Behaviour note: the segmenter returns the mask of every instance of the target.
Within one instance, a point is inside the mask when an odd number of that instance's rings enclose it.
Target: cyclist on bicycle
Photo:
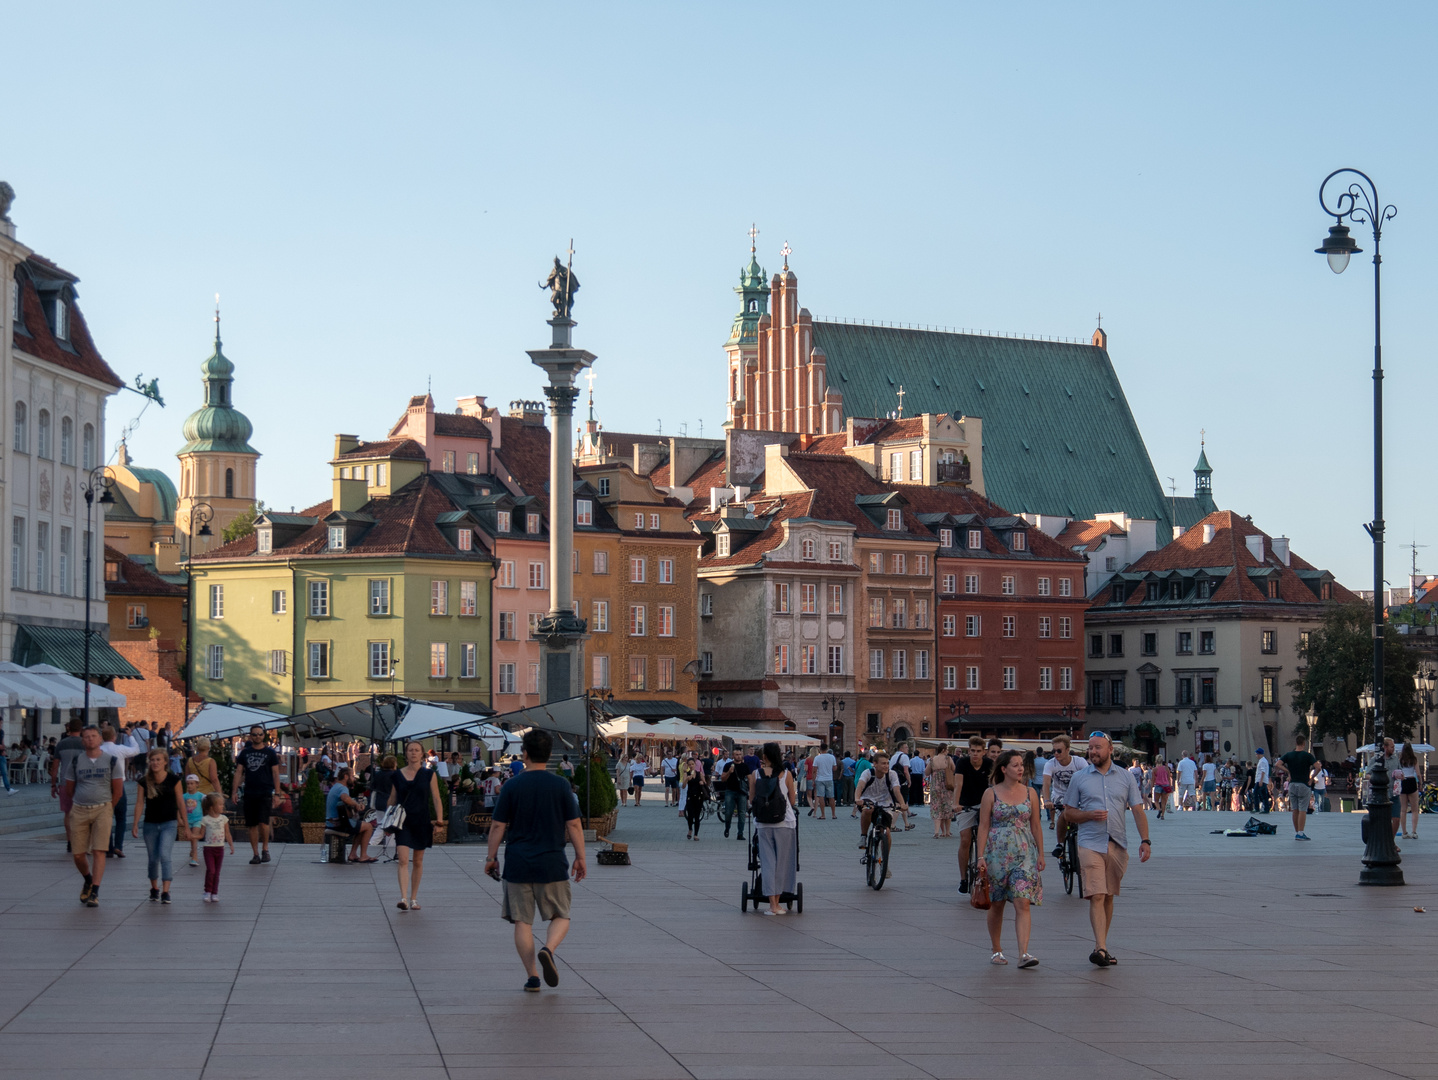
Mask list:
[[[1056,843],[1052,853],[1055,858],[1062,858],[1064,842],[1068,827],[1062,812],[1065,798],[1071,779],[1075,773],[1087,767],[1086,760],[1071,756],[1071,741],[1069,737],[1061,734],[1052,738],[1055,756],[1049,759],[1045,769],[1042,798],[1045,807],[1055,811],[1057,822],[1055,827]]]
[[[898,776],[889,767],[889,756],[881,752],[876,756],[871,769],[864,774],[855,793],[856,802],[862,805],[860,849],[866,847],[866,839],[870,824],[876,812],[881,813],[880,826],[887,834],[891,818],[887,811],[896,808],[901,812],[907,811]]]
[[[983,795],[990,785],[992,764],[986,755],[985,741],[981,735],[970,736],[967,756],[955,763],[956,788],[953,797],[956,808],[954,823],[958,830],[960,845],[958,858],[961,871],[960,893],[968,893],[967,869],[979,819],[979,809]]]

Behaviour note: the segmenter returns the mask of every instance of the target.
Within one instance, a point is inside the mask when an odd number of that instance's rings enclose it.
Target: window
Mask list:
[[[893,452],[889,454],[889,460],[888,479],[892,482],[901,482],[904,476],[903,463],[903,452]]]
[[[815,541],[812,539],[804,539],[801,544],[801,559],[808,561],[815,560],[816,556]]]
[[[345,546],[345,528],[342,526],[331,526],[328,530],[328,548],[335,551],[344,550]]]
[[[1276,677],[1272,675],[1263,675],[1261,683],[1260,704],[1264,706],[1273,706],[1277,704],[1276,693]]]
[[[226,469],[224,480],[225,498],[234,498],[234,473],[233,469]]]
[[[287,590],[272,590],[271,595],[271,608],[272,614],[285,614],[287,610]]]
[[[675,666],[675,660],[671,657],[660,657],[657,661],[657,683],[656,690],[674,690]]]
[[[496,583],[499,588],[516,588],[515,563],[511,560],[502,560],[500,564]]]
[[[642,691],[647,689],[647,658],[638,656],[629,658],[629,689]]]
[[[1268,629],[1261,631],[1261,652],[1265,654],[1276,654],[1278,650],[1275,630]]]
[[[1333,599],[1333,583],[1328,581],[1320,583],[1320,600],[1329,601]]]
[[[920,629],[927,629],[929,626],[929,604],[927,598],[915,598],[914,603],[914,627]]]
[[[929,558],[927,554],[916,555],[916,565],[915,572],[917,575],[926,576],[929,574]]]
[[[1060,689],[1064,691],[1071,691],[1073,688],[1073,673],[1071,667],[1060,667]]]
[[[224,619],[224,585],[217,584],[209,586],[209,618],[214,619]]]
[[[22,452],[29,452],[27,421],[27,408],[24,402],[16,401],[14,408],[14,450]]]
[[[1003,689],[1006,691],[1013,691],[1017,689],[1016,671],[1016,667],[1012,666],[1003,666]]]
[[[1145,677],[1142,684],[1142,705],[1148,707],[1156,707],[1158,703],[1158,680],[1153,677]]]
[[[786,675],[790,673],[790,646],[786,644],[776,644],[774,648],[772,674]]]
[[[460,658],[461,662],[459,676],[467,679],[477,677],[477,644],[472,642],[465,642],[460,644]],[[530,665],[536,669],[538,665]]]
[[[1059,618],[1059,638],[1062,640],[1068,640],[1072,638],[1072,617],[1060,617]]]
[[[899,597],[895,597],[892,601],[892,627],[898,629],[902,629],[906,627],[907,623],[907,602],[905,598]]]
[[[644,515],[641,511],[634,514],[634,528],[637,530],[644,530]]]
[[[1175,704],[1182,706],[1190,706],[1194,703],[1193,688],[1193,679],[1187,676],[1177,678]]]
[[[1047,577],[1039,577],[1037,580],[1037,594],[1041,597],[1046,597],[1050,596],[1051,583],[1051,579]]]
[[[799,673],[803,675],[817,675],[817,646],[806,644],[800,646],[800,668]]]
[[[368,643],[369,665],[369,677],[373,679],[386,679],[390,677],[390,641],[372,641]]]
[[[967,532],[967,547],[972,550],[982,549],[983,545],[982,531],[978,529],[969,529]]]
[[[516,640],[516,613],[511,611],[500,611],[498,615],[498,640]]]
[[[1090,634],[1089,639],[1089,648],[1088,655],[1092,658],[1099,658],[1103,656],[1103,634]]]
[[[380,579],[370,579],[368,584],[369,592],[369,615],[374,616],[386,616],[390,614],[390,580],[386,578]]]
[[[1199,632],[1199,650],[1201,654],[1210,655],[1215,652],[1215,632],[1210,630],[1205,630]],[[1276,653],[1276,644],[1274,650]]]
[[[817,614],[817,585],[812,583],[802,583],[800,587],[801,602],[800,613],[807,615]]]
[[[641,637],[646,635],[646,605],[631,605],[629,611],[629,636]]]
[[[538,612],[527,613],[527,638],[531,640],[538,635],[540,623],[543,618],[543,614]]]
[[[644,583],[646,580],[646,559],[642,557],[630,557],[630,581],[633,583]]]
[[[545,571],[546,567],[544,561],[530,561],[528,565],[528,589],[545,589]]]
[[[674,606],[662,605],[658,607],[658,619],[657,636],[664,637],[674,637]]]
[[[593,655],[592,660],[592,685],[596,688],[608,688],[610,684],[610,658],[606,655]]]
[[[872,649],[870,658],[869,679],[884,679],[885,658],[883,649]]]
[[[72,594],[72,578],[71,574],[72,558],[72,528],[63,525],[60,529],[60,542],[58,567],[59,575],[58,590],[61,595],[68,596]]]
[[[206,674],[209,679],[216,680],[222,680],[224,676],[224,645],[212,644],[207,646],[206,655]]]
[[[1071,582],[1069,578],[1060,578],[1058,581],[1058,595],[1061,597],[1071,597]]]
[[[882,597],[871,597],[869,603],[869,627],[884,627],[884,601]]]
[[[842,560],[842,544],[838,541],[829,541],[828,546],[828,561],[837,563]]]
[[[107,582],[118,582],[121,580],[118,562],[107,560],[105,564],[104,573],[104,580]]]
[[[593,572],[597,575],[607,575],[609,571],[609,554],[607,551],[597,550],[594,552],[593,561],[594,567]]]
[[[81,459],[82,467],[87,470],[93,469],[95,465],[95,430],[92,424],[86,423],[82,430],[82,455]]]
[[[893,650],[891,660],[891,671],[893,679],[904,679],[908,678],[907,650]]]
[[[829,585],[828,590],[828,603],[827,610],[829,615],[842,615],[844,607],[843,602],[844,590],[842,585]]]
[[[431,642],[430,647],[430,678],[448,678],[448,642]]]
[[[1195,594],[1197,599],[1207,599],[1211,598],[1213,582],[1207,579],[1203,579],[1196,582]]]
[[[592,501],[587,499],[577,499],[576,503],[575,526],[592,526],[593,522],[593,508]]]
[[[258,554],[268,554],[273,552],[273,529],[265,526],[256,530],[256,549]]]
[[[1105,558],[1105,569],[1109,572],[1114,572],[1117,568],[1117,558],[1113,556],[1110,556]]]
[[[1216,678],[1212,676],[1201,676],[1200,681],[1200,705],[1212,706],[1216,704]]]
[[[517,693],[516,676],[516,665],[511,662],[503,662],[498,665],[498,693],[505,694],[513,694]]]
[[[309,677],[313,679],[324,679],[330,676],[329,650],[329,643],[312,641],[307,646]]]
[[[1169,582],[1169,599],[1176,601],[1181,600],[1184,594],[1185,584],[1181,579]]]
[[[608,497],[610,493],[610,478],[600,478],[598,484],[600,497]]]
[[[467,453],[466,472],[470,475],[478,475],[479,471],[479,455],[476,453]]]
[[[1311,631],[1305,631],[1299,632],[1299,652],[1300,656],[1306,656],[1309,646],[1310,637]]]
[[[460,581],[460,605],[459,616],[464,617],[477,617],[477,581]]]
[[[955,615],[951,614],[946,614],[942,616],[942,636],[947,637],[955,637],[957,632],[957,619]]]
[[[928,650],[917,650],[915,654],[915,666],[914,677],[917,679],[925,680],[930,678],[929,661],[929,654]]]
[[[957,690],[957,668],[953,665],[944,665],[942,672],[944,690]]]
[[[954,545],[954,530],[951,528],[941,528],[939,531],[939,542],[941,548],[952,548]]]
[[[431,600],[430,615],[435,616],[448,616],[448,608],[449,582],[445,580],[431,580]]]
[[[831,675],[844,675],[843,652],[843,645],[828,645],[827,650],[827,673]]]
[[[774,602],[774,613],[779,614],[785,614],[790,613],[790,586],[786,583],[775,583]]]
[[[909,480],[920,483],[923,479],[923,456],[921,448],[910,451],[910,459]]]
[[[1154,632],[1146,632],[1141,635],[1141,655],[1148,656],[1153,656],[1157,654],[1157,634]]]
[[[966,666],[965,689],[975,691],[980,689],[980,668],[975,665]]]
[[[1111,585],[1110,602],[1114,604],[1124,604],[1129,596],[1126,584],[1122,582],[1116,581]],[[1156,599],[1158,586],[1152,583],[1148,584],[1148,600]]]
[[[51,435],[51,416],[48,410],[42,409],[38,412],[37,433],[37,453],[39,457],[47,459],[52,458]]]
[[[57,297],[54,301],[54,336],[60,340],[68,340],[69,330],[68,308],[63,299]]]
[[[44,592],[51,592],[50,573],[49,522],[37,522],[36,565],[37,576],[36,587],[37,591]]]
[[[1015,595],[1015,577],[1012,575],[1004,575],[1001,579],[1001,593],[1004,595]]]
[[[952,595],[956,592],[957,577],[953,574],[947,574],[942,576],[942,585],[941,592]]]
[[[1125,681],[1120,678],[1110,679],[1110,704],[1114,707],[1123,707],[1125,704]]]
[[[660,515],[657,513],[651,513],[649,516],[649,530],[660,530]]]
[[[1280,590],[1280,583],[1278,577],[1271,577],[1267,579],[1266,588],[1266,594],[1268,599],[1281,599]]]
[[[1026,532],[1022,530],[1016,530],[1011,535],[1011,546],[1013,551],[1023,551],[1027,550],[1027,543]]]
[[[981,636],[981,616],[976,614],[965,615],[965,636],[972,638]]]
[[[287,653],[284,649],[269,650],[269,673],[277,675],[284,675],[288,674]]]
[[[1039,691],[1051,691],[1053,687],[1052,668],[1047,666],[1041,666],[1039,669]]]
[[[1002,618],[1002,637],[1007,638],[1012,638],[1016,637],[1016,617],[1012,615],[1004,615]]]
[[[871,552],[869,555],[869,570],[871,574],[881,574],[883,571],[883,555],[878,552]]]
[[[458,550],[466,552],[473,550],[473,531],[468,528],[462,528],[457,530]]]
[[[902,528],[902,511],[899,509],[888,509],[886,517],[886,522],[885,529],[892,531],[900,531]]]
[[[508,511],[497,511],[497,532],[504,532],[506,533],[511,531],[511,513]]]
[[[674,581],[674,564],[672,559],[664,558],[658,559],[659,567],[659,583],[664,584],[672,584]]]
[[[979,593],[979,576],[976,574],[965,574],[965,586],[964,590],[965,594],[975,595]]]
[[[597,600],[592,602],[592,611],[591,630],[595,632],[609,632],[609,601]]]
[[[61,464],[68,465],[74,465],[74,421],[68,416],[62,418],[61,425],[60,458]]]
[[[148,626],[147,609],[146,604],[128,604],[126,610],[127,628],[132,629],[141,629]]]
[[[1051,636],[1051,616],[1040,616],[1038,619],[1038,639],[1049,639]]]
[[[454,451],[444,451],[442,454],[442,472],[451,474],[455,472],[456,455]]]
[[[906,562],[904,554],[898,553],[891,556],[891,573],[897,575],[901,575],[905,573]]]
[[[726,557],[730,555],[731,551],[731,538],[727,531],[716,534],[716,555],[720,557]]]
[[[1176,652],[1181,655],[1192,654],[1193,648],[1192,640],[1193,636],[1191,631],[1179,631],[1177,634],[1177,641]]]
[[[713,674],[713,653],[709,651],[701,652],[700,661],[700,668],[701,674]]]
[[[308,582],[309,610],[310,617],[326,617],[330,615],[329,592],[329,583],[327,579],[316,579]]]
[[[1090,699],[1089,704],[1093,707],[1102,707],[1104,704],[1104,681],[1101,679],[1092,679],[1090,682]]]
[[[540,515],[537,513],[526,513],[526,532],[534,536],[540,532]]]
[[[1120,633],[1112,633],[1108,635],[1108,655],[1112,657],[1123,657],[1123,635]]]

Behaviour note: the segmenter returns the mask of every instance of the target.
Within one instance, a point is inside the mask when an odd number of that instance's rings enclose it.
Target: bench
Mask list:
[[[346,847],[354,838],[351,834],[326,828],[322,842],[325,848],[323,860],[332,863],[344,863],[346,859],[345,853]]]

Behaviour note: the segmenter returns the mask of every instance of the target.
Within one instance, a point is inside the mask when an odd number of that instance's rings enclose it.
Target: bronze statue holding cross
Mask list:
[[[574,252],[572,244],[568,250],[569,264],[562,264],[558,257],[554,256],[554,265],[546,280],[540,283],[539,287],[549,289],[551,293],[551,300],[556,318],[569,318],[572,312],[575,296],[580,286],[579,279],[572,273],[572,257]]]

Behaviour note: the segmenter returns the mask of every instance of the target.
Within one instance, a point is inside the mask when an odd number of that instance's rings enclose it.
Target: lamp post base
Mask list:
[[[1391,803],[1386,800],[1381,803],[1370,802],[1368,806],[1367,841],[1363,858],[1364,868],[1360,873],[1358,884],[1366,886],[1401,886],[1405,884],[1404,876],[1400,868],[1401,858],[1395,845],[1392,830]]]

